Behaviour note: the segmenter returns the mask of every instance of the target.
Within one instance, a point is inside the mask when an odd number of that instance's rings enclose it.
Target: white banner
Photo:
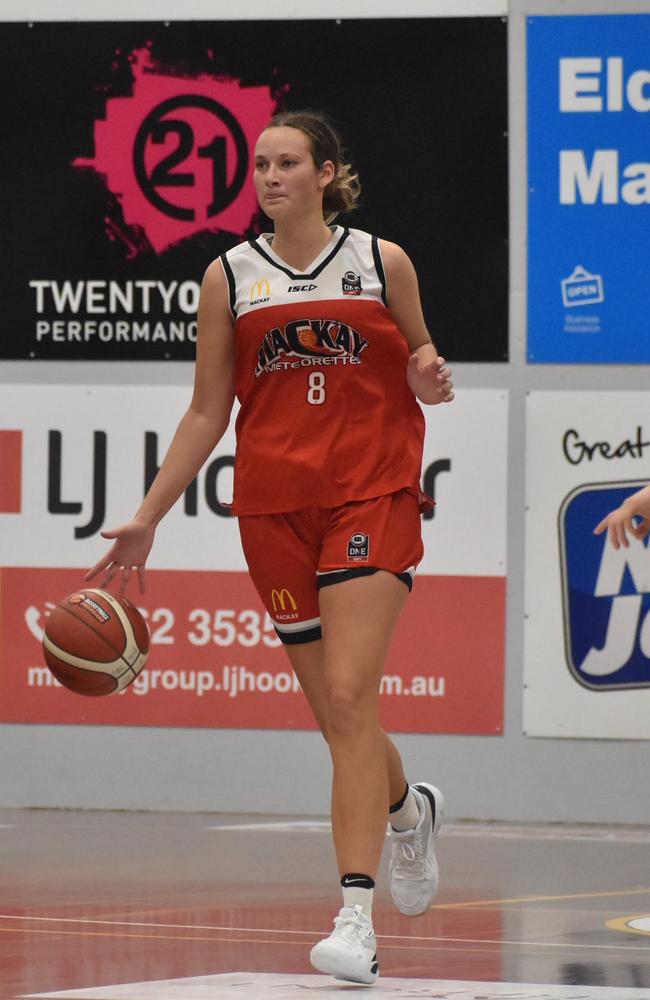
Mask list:
[[[119,525],[133,515],[163,458],[192,394],[188,387],[56,386],[0,386],[0,433],[19,435],[22,458],[22,495],[19,512],[4,513],[0,498],[0,564],[6,566],[41,566],[78,567],[93,564],[107,548],[98,531]],[[434,517],[424,521],[425,556],[420,571],[442,575],[505,576],[507,397],[502,390],[463,390],[452,404],[425,408],[427,431],[423,469],[423,486],[437,501]],[[232,466],[235,446],[234,417],[229,430],[190,488],[161,523],[148,565],[152,568],[245,570],[235,518],[228,517],[223,505],[232,499]],[[480,517],[475,516],[477,495],[481,503]]]
[[[650,392],[534,392],[527,399],[527,505],[525,612],[524,732],[531,736],[650,739],[650,549],[646,542],[631,540],[629,548],[614,550],[605,536],[592,534],[597,523],[629,495],[650,479]]]

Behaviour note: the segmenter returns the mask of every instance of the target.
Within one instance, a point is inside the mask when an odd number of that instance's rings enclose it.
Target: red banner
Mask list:
[[[315,724],[281,644],[246,572],[149,570],[144,600],[132,595],[150,626],[151,650],[146,668],[128,689],[115,696],[92,698],[72,693],[59,685],[44,663],[40,644],[44,622],[54,604],[82,585],[83,571],[76,569],[5,568],[0,571],[0,722],[278,729],[314,729]],[[399,623],[382,683],[382,717],[387,730],[400,732],[500,734],[503,711],[503,636],[505,579],[496,577],[437,577],[421,575],[416,581]]]

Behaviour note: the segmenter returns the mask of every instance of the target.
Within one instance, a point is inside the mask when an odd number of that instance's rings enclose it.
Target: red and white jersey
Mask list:
[[[241,406],[236,423],[237,438],[233,509],[237,515],[286,512],[307,507],[334,507],[346,502],[380,496],[419,484],[425,419],[406,381],[409,349],[386,304],[385,277],[377,238],[361,231],[334,225],[330,242],[304,273],[296,272],[274,253],[270,234],[238,245],[220,257],[229,286],[231,309],[235,324],[235,389]]]

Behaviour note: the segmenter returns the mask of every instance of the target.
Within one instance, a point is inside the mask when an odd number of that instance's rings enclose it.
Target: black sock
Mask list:
[[[366,889],[374,889],[375,885],[375,881],[370,877],[364,874],[356,873],[348,873],[343,875],[340,883],[343,888],[353,886]]]
[[[361,873],[348,873],[342,876],[341,881],[344,907],[352,908],[357,905],[361,906],[367,917],[371,918],[372,914],[372,910],[373,892],[375,884],[374,880],[370,877]]]
[[[389,815],[399,810],[404,804],[409,794],[410,787],[407,781],[404,793],[400,800],[395,803],[389,807]]]

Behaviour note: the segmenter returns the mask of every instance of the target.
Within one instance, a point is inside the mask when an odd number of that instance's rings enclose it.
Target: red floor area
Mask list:
[[[4,861],[0,902],[0,999],[35,993],[245,971],[312,974],[308,956],[310,945],[327,933],[340,902],[329,835],[323,824],[289,831],[279,825],[242,831],[232,828],[252,818],[198,815],[19,811],[0,814],[0,844]],[[438,839],[442,886],[432,910],[417,919],[404,917],[391,905],[383,871],[374,911],[382,978],[586,985],[641,990],[638,1000],[650,1000],[650,951],[646,936],[607,926],[608,921],[650,912],[650,888],[644,884],[650,835],[640,830],[479,827],[468,825],[449,826]]]

